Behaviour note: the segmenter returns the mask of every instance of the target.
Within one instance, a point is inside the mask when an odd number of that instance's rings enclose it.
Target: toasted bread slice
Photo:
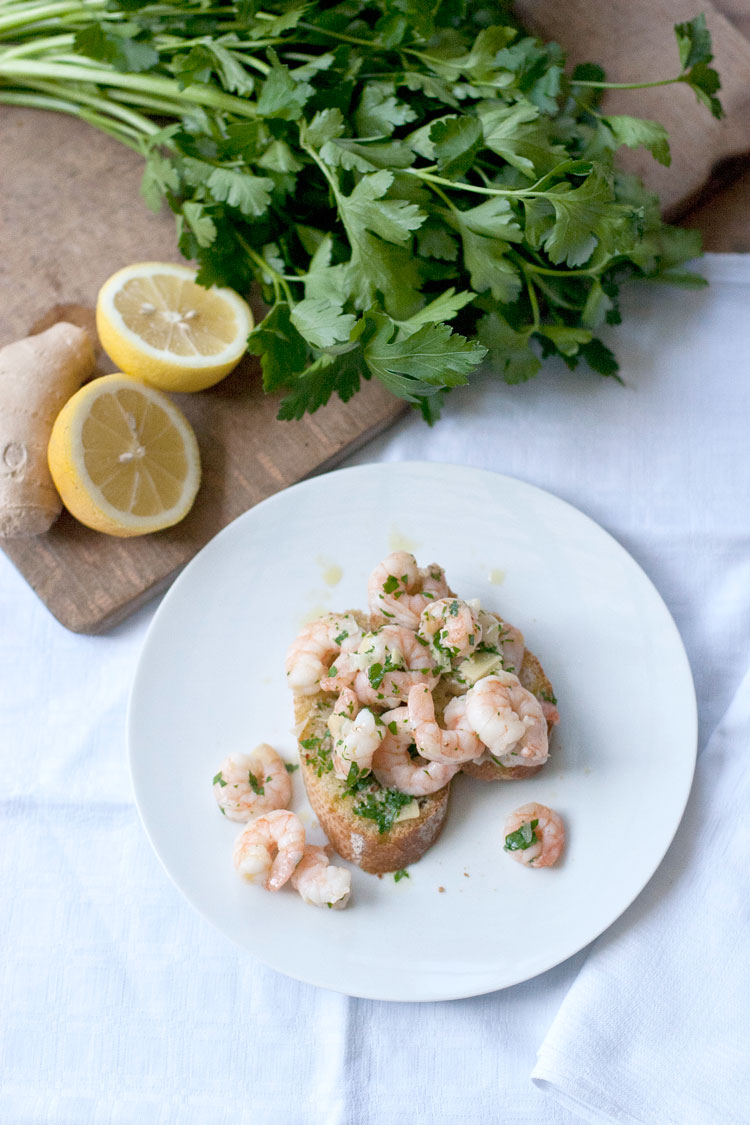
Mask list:
[[[544,763],[533,767],[514,766],[512,767],[504,766],[489,757],[486,761],[471,761],[464,764],[462,768],[463,772],[484,781],[495,781],[525,779],[533,776],[544,768]],[[552,686],[537,658],[530,650],[525,649],[519,677],[521,684],[541,701],[554,703],[555,699]],[[551,734],[553,725],[548,718],[548,734]]]
[[[295,696],[295,718],[299,734],[301,771],[310,803],[332,845],[340,855],[370,873],[386,873],[404,868],[418,861],[437,839],[447,814],[449,795],[449,785],[426,797],[408,798],[402,809],[393,809],[392,790],[384,790],[373,777],[357,793],[348,793],[345,783],[335,776],[330,765],[330,734],[326,723],[336,699],[328,692],[311,696]],[[375,817],[361,815],[357,808],[373,812]],[[410,819],[393,819],[394,814],[408,815]]]

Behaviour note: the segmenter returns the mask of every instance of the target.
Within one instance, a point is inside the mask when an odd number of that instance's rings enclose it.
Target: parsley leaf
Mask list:
[[[368,793],[359,803],[355,804],[352,811],[358,816],[375,821],[378,827],[379,834],[383,835],[391,829],[400,811],[412,802],[413,797],[395,789],[379,789],[374,792]]]
[[[486,348],[454,332],[445,324],[425,324],[415,332],[405,337],[399,334],[393,322],[379,313],[371,318],[377,329],[365,347],[364,356],[369,370],[382,382],[408,400],[413,400],[414,396],[432,393],[434,387],[463,385],[468,381],[468,374],[485,356]]]
[[[645,147],[659,163],[669,167],[671,159],[667,133],[664,127],[657,122],[624,115],[610,115],[602,118],[614,137],[614,147],[625,145],[632,148]]]
[[[154,67],[159,61],[159,52],[147,42],[139,41],[129,35],[110,27],[106,28],[98,24],[92,24],[76,33],[74,41],[75,50],[97,61],[108,63],[120,72],[141,73]]]
[[[341,305],[337,305],[327,298],[306,298],[295,305],[291,313],[291,321],[303,337],[313,346],[319,348],[330,347],[337,343],[348,341],[357,317],[344,313]]]
[[[529,822],[524,823],[520,828],[505,837],[504,850],[512,851],[521,850],[526,850],[534,844],[537,838],[534,830],[538,827],[538,819],[534,819]]]
[[[264,795],[264,787],[253,772],[254,771],[248,771],[248,781],[253,792],[257,795]]]

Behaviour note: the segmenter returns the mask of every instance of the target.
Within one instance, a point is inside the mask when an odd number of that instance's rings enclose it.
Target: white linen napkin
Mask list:
[[[693,789],[684,819],[664,863],[637,901],[597,943],[565,1000],[539,1052],[532,1080],[586,1120],[668,1125],[738,1125],[750,1121],[750,897],[747,892],[750,851],[750,670],[699,760]],[[648,824],[640,827],[647,838]]]

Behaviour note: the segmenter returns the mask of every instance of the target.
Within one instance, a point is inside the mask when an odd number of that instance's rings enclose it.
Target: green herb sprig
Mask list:
[[[372,377],[434,421],[448,391],[465,383],[484,360],[509,384],[536,375],[545,356],[557,355],[572,369],[582,359],[603,377],[617,376],[617,361],[596,334],[602,323],[619,323],[618,293],[631,278],[698,286],[703,280],[676,267],[700,252],[698,233],[663,225],[656,198],[613,165],[619,146],[646,147],[663,165],[670,162],[667,134],[660,124],[600,110],[603,90],[687,84],[717,118],[722,114],[709,34],[703,15],[675,27],[681,69],[671,79],[609,84],[599,67],[580,66],[567,76],[562,48],[527,36],[503,1],[424,4],[419,0],[342,0],[338,3],[242,0],[5,0],[0,13],[0,103],[30,105],[78,116],[138,151],[147,160],[141,192],[155,211],[165,200],[176,216],[180,250],[198,263],[201,283],[230,285],[242,293],[258,282],[270,311],[249,338],[249,349],[261,359],[265,390],[284,393],[278,417],[295,419],[324,405],[334,393],[346,401]]]

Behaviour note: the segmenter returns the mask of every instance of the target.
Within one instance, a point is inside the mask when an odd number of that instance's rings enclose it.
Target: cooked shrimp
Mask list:
[[[351,874],[347,869],[331,865],[329,857],[324,848],[309,845],[305,847],[303,857],[291,877],[291,884],[300,894],[304,902],[315,906],[342,909],[347,905],[351,891]]]
[[[214,778],[213,789],[219,807],[230,820],[244,822],[258,815],[272,810],[286,808],[291,800],[292,784],[284,762],[275,750],[268,744],[261,744],[248,754],[236,753],[230,755],[223,761],[219,771]]]
[[[341,693],[327,724],[333,739],[333,748],[332,759],[335,775],[341,779],[347,779],[352,763],[356,764],[360,772],[366,772],[370,769],[373,755],[383,738],[384,728],[371,711],[361,707],[360,702],[353,690],[345,688]]]
[[[394,788],[414,797],[424,796],[443,788],[459,770],[460,764],[431,761],[419,756],[412,757],[410,751],[416,750],[410,724],[408,707],[404,706],[385,713],[382,718],[386,728],[386,733],[380,746],[373,757],[372,770],[379,783],[387,788]]]
[[[496,650],[502,657],[503,669],[518,675],[522,665],[525,648],[525,642],[523,634],[517,629],[503,620],[499,620],[496,616],[483,610],[479,610],[477,614],[478,620],[482,630],[482,638],[483,648],[489,651]]]
[[[416,630],[422,612],[428,604],[440,598],[453,596],[447,583],[443,569],[436,564],[420,569],[413,555],[401,550],[390,555],[374,569],[368,581],[368,600],[371,613],[384,615],[396,624]]]
[[[546,806],[536,803],[529,803],[513,811],[505,821],[504,830],[504,849],[510,853],[513,859],[527,866],[546,867],[555,864],[559,858],[565,842],[565,831],[563,822],[559,814]]]
[[[424,757],[437,762],[459,764],[479,757],[485,749],[477,736],[466,724],[456,722],[452,729],[442,729],[436,721],[434,705],[431,691],[424,686],[417,685],[409,690],[408,707],[409,720],[417,748]]]
[[[560,720],[560,715],[556,705],[548,700],[541,700],[540,703],[546,722],[552,726],[556,725]]]
[[[548,736],[546,720],[540,703],[533,694],[526,690],[515,675],[507,672],[499,672],[479,680],[466,694],[465,715],[467,723],[498,762],[506,766],[535,766],[544,763],[548,757]]]
[[[250,883],[262,882],[266,889],[276,891],[288,881],[302,857],[305,846],[305,830],[300,820],[293,812],[286,810],[275,810],[253,820],[245,827],[235,841],[233,859],[235,870]]]
[[[308,695],[314,694],[321,689],[321,681],[329,677],[329,671],[339,653],[356,648],[362,636],[362,631],[353,615],[329,613],[307,624],[302,630],[288,650],[286,658],[286,671],[290,686],[297,694]]]
[[[417,632],[431,647],[436,665],[443,671],[448,671],[454,663],[470,655],[475,649],[482,639],[482,629],[476,613],[470,604],[457,598],[442,598],[428,605],[422,612]]]
[[[344,654],[337,664],[354,671],[350,683],[361,703],[380,708],[396,707],[405,702],[410,688],[416,683],[425,684],[432,689],[438,682],[440,669],[434,668],[434,656],[424,642],[419,640],[414,631],[402,626],[388,624],[373,632],[364,635],[356,652]]]

